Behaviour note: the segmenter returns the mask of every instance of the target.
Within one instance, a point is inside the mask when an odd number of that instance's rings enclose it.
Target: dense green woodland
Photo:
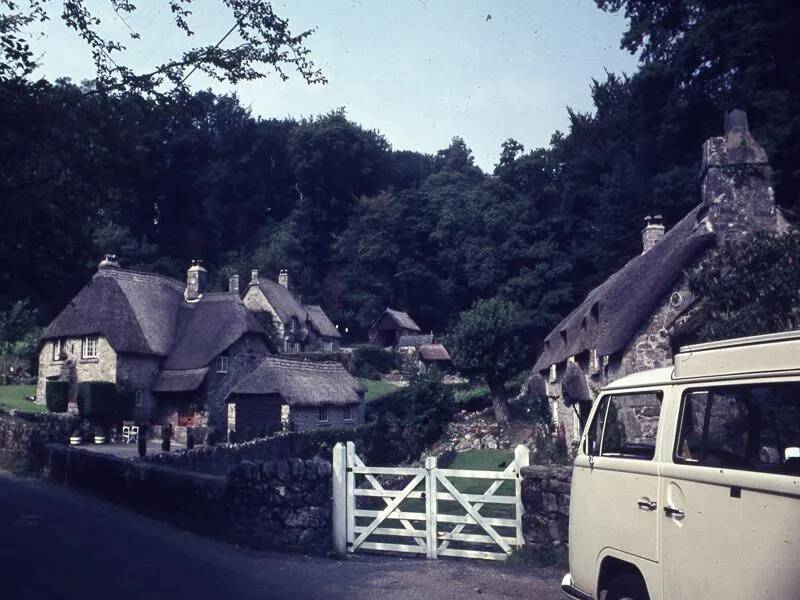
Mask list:
[[[89,280],[103,252],[117,252],[124,266],[182,277],[191,258],[205,259],[214,289],[222,289],[233,271],[247,281],[251,267],[273,276],[286,267],[305,302],[321,303],[335,322],[358,337],[385,305],[408,310],[424,329],[443,331],[478,299],[500,299],[521,308],[532,355],[545,334],[592,287],[641,251],[642,218],[660,212],[670,226],[699,201],[699,171],[702,141],[722,132],[723,111],[737,106],[747,110],[754,135],[766,148],[775,170],[777,200],[792,220],[800,205],[800,6],[787,1],[596,0],[601,10],[625,10],[630,22],[621,44],[640,56],[640,67],[634,75],[611,74],[590,84],[594,108],[589,114],[569,111],[569,129],[554,133],[548,147],[527,149],[511,138],[502,145],[492,174],[476,168],[468,144],[458,137],[434,155],[395,150],[382,134],[348,119],[345,109],[305,120],[257,118],[233,96],[183,92],[169,96],[126,90],[103,94],[90,85],[0,77],[0,308],[27,297],[43,325]]]

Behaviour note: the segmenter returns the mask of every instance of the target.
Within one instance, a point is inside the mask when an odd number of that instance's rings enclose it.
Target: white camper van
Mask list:
[[[569,547],[570,573],[563,578],[562,588],[571,598],[617,600],[800,599],[800,338],[800,331],[683,347],[675,358],[674,366],[627,376],[607,386],[596,399],[574,463],[570,508]]]

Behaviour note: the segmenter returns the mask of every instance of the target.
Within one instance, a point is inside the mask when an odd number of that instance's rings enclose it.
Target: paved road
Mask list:
[[[360,555],[344,561],[272,552],[248,552],[180,530],[70,490],[0,473],[0,597],[11,600],[46,599],[116,600],[169,598],[182,600],[317,599],[337,598],[389,600],[458,599],[469,598],[492,599],[526,598],[548,600],[559,598],[559,572],[475,561],[407,559]]]

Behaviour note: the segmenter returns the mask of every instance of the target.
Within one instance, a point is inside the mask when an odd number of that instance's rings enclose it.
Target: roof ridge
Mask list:
[[[298,360],[286,358],[278,356],[266,356],[265,361],[279,366],[283,366],[309,370],[321,371],[326,370],[346,370],[343,364],[337,361],[320,361]]]
[[[143,283],[149,283],[155,281],[175,287],[178,291],[182,291],[185,287],[184,283],[174,278],[162,274],[118,267],[104,267],[96,272],[93,278],[102,277],[109,277],[113,279],[119,277],[125,278],[132,281],[139,281]]]

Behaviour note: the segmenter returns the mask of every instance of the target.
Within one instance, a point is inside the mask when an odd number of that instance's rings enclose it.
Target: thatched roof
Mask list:
[[[369,327],[372,328],[381,322],[384,317],[388,318],[399,328],[406,329],[417,332],[421,332],[420,328],[406,312],[398,311],[387,307],[384,312],[376,319],[373,322]]]
[[[692,265],[714,242],[716,236],[701,219],[702,203],[689,213],[677,224],[649,251],[634,258],[602,284],[590,292],[582,304],[563,320],[545,339],[545,348],[534,366],[534,371],[540,371],[589,349],[595,349],[600,356],[610,355],[624,349],[644,321],[650,318],[653,311],[672,288],[685,269]]]
[[[103,267],[49,325],[42,336],[43,340],[61,337],[76,337],[98,333],[107,339],[115,351],[164,356],[168,354],[173,342],[178,310],[183,300],[184,284],[169,277],[112,267]]]
[[[433,343],[433,334],[423,334],[421,335],[405,335],[400,337],[398,341],[398,348],[418,348],[423,345]]]
[[[334,338],[340,338],[341,336],[335,325],[330,320],[323,310],[320,305],[305,305],[309,320],[320,336]]]
[[[258,334],[268,339],[267,333],[252,313],[248,311],[236,293],[206,293],[199,301],[192,303],[185,303],[181,306],[175,345],[169,355],[163,366],[164,370],[180,370],[197,369],[207,366],[215,357],[223,352],[246,333]]]
[[[439,361],[446,362],[451,360],[451,358],[445,347],[440,344],[426,344],[419,347],[419,356],[421,360],[428,361]]]
[[[287,287],[271,280],[265,279],[259,279],[257,285],[275,311],[283,323],[288,323],[293,317],[297,318],[301,325],[305,324],[308,314],[306,309],[297,300]]]
[[[210,368],[206,367],[205,368],[185,370],[166,370],[161,372],[152,387],[152,391],[157,392],[176,392],[193,391],[199,388]]]
[[[319,362],[290,360],[274,357],[266,357],[262,363],[251,373],[234,386],[230,395],[280,395],[284,401],[291,406],[314,406],[331,405],[342,406],[361,402],[363,388],[347,371],[340,362]]]

